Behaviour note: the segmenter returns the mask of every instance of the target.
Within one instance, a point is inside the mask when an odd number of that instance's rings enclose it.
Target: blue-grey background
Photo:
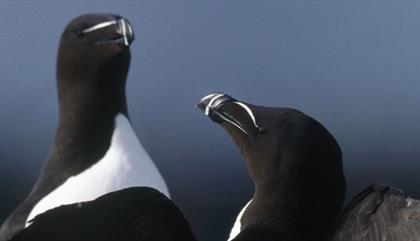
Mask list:
[[[233,143],[222,129],[203,116],[194,106],[201,97],[211,92],[222,91],[247,102],[262,105],[295,107],[311,115],[323,123],[335,136],[342,147],[348,187],[349,198],[371,183],[387,183],[398,187],[420,199],[420,2],[305,1],[299,2],[278,1],[246,2],[143,1],[109,2],[100,1],[52,2],[2,2],[0,8],[0,219],[4,219],[24,197],[30,189],[48,152],[57,122],[57,107],[55,83],[55,60],[60,33],[69,21],[83,12],[112,12],[127,17],[135,28],[136,40],[132,46],[132,62],[127,87],[129,108],[133,125],[141,140],[167,180],[174,200],[187,216],[200,240],[220,240],[226,237],[237,213],[252,195],[252,186],[244,164]]]

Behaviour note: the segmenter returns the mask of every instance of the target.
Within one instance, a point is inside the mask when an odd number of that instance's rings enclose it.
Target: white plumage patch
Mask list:
[[[168,189],[163,178],[155,165],[139,141],[127,118],[124,115],[120,114],[115,117],[115,127],[111,142],[110,148],[102,159],[86,170],[78,175],[69,178],[60,186],[37,203],[30,213],[27,219],[26,226],[28,226],[28,221],[32,219],[37,215],[57,206],[79,202],[93,200],[100,196],[110,192],[133,186],[146,186],[155,188],[169,197]]]
[[[246,209],[252,201],[252,198],[243,208],[238,215],[233,227],[231,230],[228,240],[229,241],[230,241],[236,237],[241,231],[241,221],[240,221]]]

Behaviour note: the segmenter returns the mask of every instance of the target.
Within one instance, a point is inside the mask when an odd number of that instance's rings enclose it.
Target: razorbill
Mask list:
[[[345,190],[340,148],[330,133],[319,123],[303,113],[293,109],[260,107],[237,101],[225,94],[211,94],[200,100],[199,108],[214,121],[220,123],[234,139],[246,161],[250,173],[255,185],[255,192],[253,197],[241,211],[233,228],[229,239],[237,241],[252,240],[279,240],[283,241],[330,240],[331,236],[336,241],[349,241],[418,240],[420,223],[420,202],[407,197],[400,191],[391,187],[376,185],[369,188],[354,198],[345,210],[337,225],[332,224],[339,214]],[[13,240],[25,241],[36,240],[131,240],[135,236],[139,240],[182,240],[195,240],[191,229],[181,213],[169,199],[150,188],[132,188],[108,194],[94,201],[58,207],[36,217],[32,225],[20,232]],[[169,236],[161,236],[169,232]]]
[[[295,240],[325,240],[332,226],[342,207],[345,191],[345,182],[342,166],[342,155],[339,146],[332,135],[317,121],[301,112],[293,109],[256,106],[236,100],[226,94],[216,93],[203,97],[197,106],[214,121],[220,124],[230,135],[238,147],[243,158],[244,158],[254,185],[255,191],[253,196],[240,213],[229,236],[229,240],[280,240],[284,241]]]
[[[240,212],[230,234],[229,240],[239,241],[248,240],[270,240],[295,241],[318,240],[349,241],[393,241],[397,240],[412,241],[420,240],[420,201],[408,197],[401,191],[393,187],[381,185],[373,185],[355,196],[340,216],[345,190],[345,180],[342,167],[342,155],[339,146],[332,135],[319,122],[299,111],[287,108],[261,107],[238,101],[225,94],[217,93],[204,97],[199,104],[199,108],[214,121],[220,124],[231,136],[239,148],[246,163],[256,191],[252,198]]]
[[[27,225],[27,221],[49,209],[65,204],[91,200],[109,192],[132,186],[149,186],[157,189],[169,197],[169,193],[165,182],[154,163],[142,146],[130,124],[126,103],[125,86],[130,60],[130,52],[129,47],[134,38],[133,30],[128,20],[119,16],[110,14],[86,14],[76,18],[69,23],[62,34],[59,46],[56,75],[58,88],[59,110],[59,121],[53,145],[41,171],[40,175],[28,196],[3,224],[0,230],[0,240],[5,240]]]
[[[196,240],[188,222],[176,206],[164,195],[155,189],[147,187],[132,187],[106,194],[92,201],[76,203],[57,207],[35,217],[32,224],[13,237],[11,241],[36,241],[40,240],[49,241],[113,241],[117,240],[132,241],[194,241]]]

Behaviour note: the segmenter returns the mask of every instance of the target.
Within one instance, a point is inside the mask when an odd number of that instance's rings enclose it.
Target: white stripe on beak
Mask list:
[[[124,19],[119,19],[118,22],[119,24],[117,25],[121,27],[120,28],[122,32],[121,34],[123,35],[124,41],[124,43],[127,47],[129,44],[126,32],[126,24]],[[121,26],[119,25],[120,23],[121,25]]]
[[[101,29],[109,26],[117,24],[117,21],[116,20],[113,20],[109,21],[101,23],[98,24],[83,30],[82,33],[85,34]]]
[[[213,104],[215,100],[221,96],[225,95],[223,94],[218,94],[214,95],[207,105],[205,109],[205,115],[209,116],[207,115],[209,115],[210,107],[212,107],[212,103]],[[205,99],[207,97],[206,95]]]

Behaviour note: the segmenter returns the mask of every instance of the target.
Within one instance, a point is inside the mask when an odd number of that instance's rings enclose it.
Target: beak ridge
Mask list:
[[[118,38],[114,38],[116,37],[102,39],[94,43],[94,45],[107,44],[112,44],[112,43],[126,46],[127,48],[133,42],[135,38],[133,30],[131,25],[129,21],[126,19],[119,16],[113,16],[116,17],[112,20],[100,23],[90,27],[81,31],[81,34],[85,35],[92,32],[105,28],[107,28],[114,25],[116,33],[119,35]]]
[[[221,93],[214,93],[206,96],[201,99],[197,106],[200,110],[204,112],[205,115],[210,116],[211,112],[227,102],[231,102],[236,101],[236,100],[228,95]]]
[[[206,96],[201,99],[197,106],[201,111],[213,121],[217,123],[228,122],[235,126],[243,132],[248,135],[248,131],[255,129],[259,131],[264,130],[257,125],[256,119],[254,114],[250,107],[246,104],[242,102],[238,101],[230,96],[222,93],[214,93]]]

